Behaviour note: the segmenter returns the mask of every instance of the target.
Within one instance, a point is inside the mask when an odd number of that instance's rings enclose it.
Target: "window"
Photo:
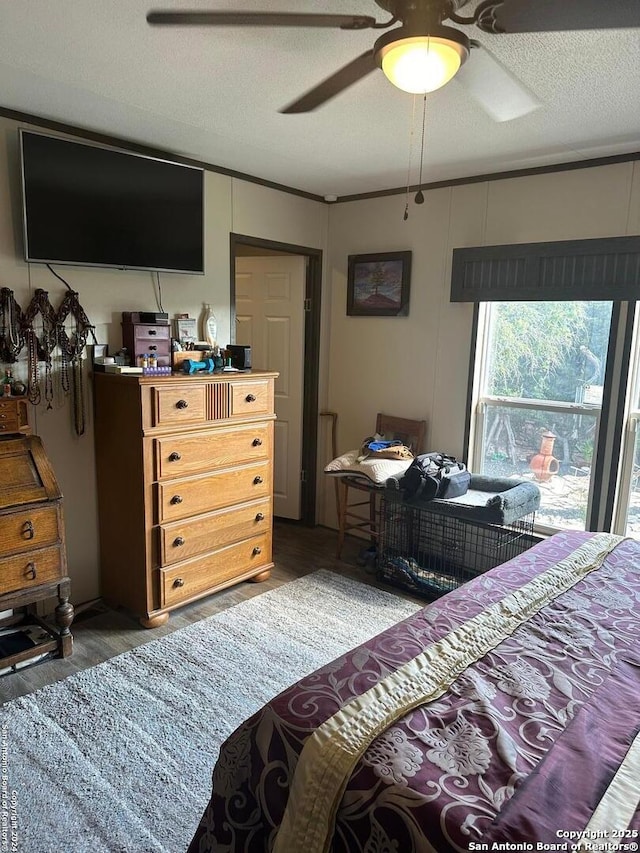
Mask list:
[[[640,330],[633,327],[640,287],[640,235],[594,239],[457,248],[453,250],[451,301],[477,303],[478,334],[474,354],[469,424],[468,463],[472,470],[537,481],[542,493],[542,507],[536,521],[550,532],[562,528],[626,531],[640,537]],[[635,365],[632,382],[627,380],[630,364]]]
[[[640,314],[637,314],[635,323],[632,348],[633,356],[631,360],[632,366],[626,391],[626,404],[623,425],[620,473],[620,483],[618,488],[614,519],[614,531],[640,539]]]
[[[561,528],[587,529],[592,515],[594,474],[597,459],[612,318],[613,303],[609,301],[516,302],[512,301],[480,304],[472,406],[469,463],[471,470],[492,476],[528,479],[537,483],[541,491],[541,507],[537,515],[537,528],[551,532]],[[638,504],[638,521],[640,530],[640,482]],[[640,396],[637,413],[640,419]]]

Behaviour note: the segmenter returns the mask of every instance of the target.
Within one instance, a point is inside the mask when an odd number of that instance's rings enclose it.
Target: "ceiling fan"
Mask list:
[[[443,24],[446,20],[461,25],[474,25],[484,33],[496,34],[640,27],[640,0],[490,0],[482,0],[468,17],[458,14],[464,6],[474,6],[473,0],[373,0],[393,17],[382,23],[367,15],[222,11],[149,11],[147,21],[151,25],[320,27],[347,30],[386,29],[372,47],[283,109],[282,113],[302,113],[314,110],[379,67],[391,82],[405,91],[422,94],[439,89],[455,76],[488,113],[499,122],[525,115],[540,105],[535,96],[482,45],[457,28]],[[472,60],[462,68],[473,50]]]

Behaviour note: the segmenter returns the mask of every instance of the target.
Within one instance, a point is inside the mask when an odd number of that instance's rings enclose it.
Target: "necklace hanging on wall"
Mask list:
[[[57,315],[57,336],[61,354],[61,379],[63,391],[67,394],[71,393],[76,435],[84,435],[85,427],[85,402],[84,385],[82,369],[82,357],[89,333],[93,334],[94,329],[79,301],[77,292],[69,290],[64,298]],[[68,317],[72,317],[76,323],[70,337],[64,325]]]
[[[44,361],[45,367],[44,395],[48,409],[52,409],[53,395],[52,366],[52,355],[57,343],[56,313],[49,300],[48,292],[38,288],[24,314],[23,323],[28,359],[28,397],[30,402],[35,405],[40,404],[42,397],[42,393],[40,385],[39,363]],[[36,320],[39,316],[42,327],[39,335],[36,329]]]
[[[2,287],[0,291],[0,362],[7,364],[15,363],[24,345],[25,340],[23,328],[24,320],[22,310],[15,300],[13,292],[8,288]]]

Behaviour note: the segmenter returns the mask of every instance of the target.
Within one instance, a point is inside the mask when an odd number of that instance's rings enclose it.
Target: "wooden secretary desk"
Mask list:
[[[2,483],[0,491],[0,612],[19,611],[0,620],[0,629],[13,628],[24,622],[40,626],[42,637],[36,646],[0,655],[0,669],[11,667],[56,650],[63,658],[72,652],[72,637],[70,629],[75,610],[70,602],[70,580],[67,573],[62,497],[52,467],[39,437],[31,435],[27,414],[27,404],[24,398],[2,397],[0,401],[0,468]],[[34,611],[35,603],[54,597],[58,599],[55,615],[56,628],[49,626]]]
[[[166,623],[170,611],[242,580],[267,580],[272,566],[272,520],[274,383],[277,373],[262,371],[245,372],[196,375],[149,376],[96,373],[94,378],[96,461],[98,493],[102,595],[107,602],[124,607],[136,615],[144,627],[153,628]]]

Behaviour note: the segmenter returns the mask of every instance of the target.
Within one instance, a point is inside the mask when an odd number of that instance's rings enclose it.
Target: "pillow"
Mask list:
[[[388,478],[401,476],[411,464],[411,459],[396,460],[392,459],[367,458],[360,462],[356,461],[360,454],[360,450],[352,450],[331,461],[324,469],[325,473],[336,476],[355,476],[363,478],[377,485],[383,486]]]

